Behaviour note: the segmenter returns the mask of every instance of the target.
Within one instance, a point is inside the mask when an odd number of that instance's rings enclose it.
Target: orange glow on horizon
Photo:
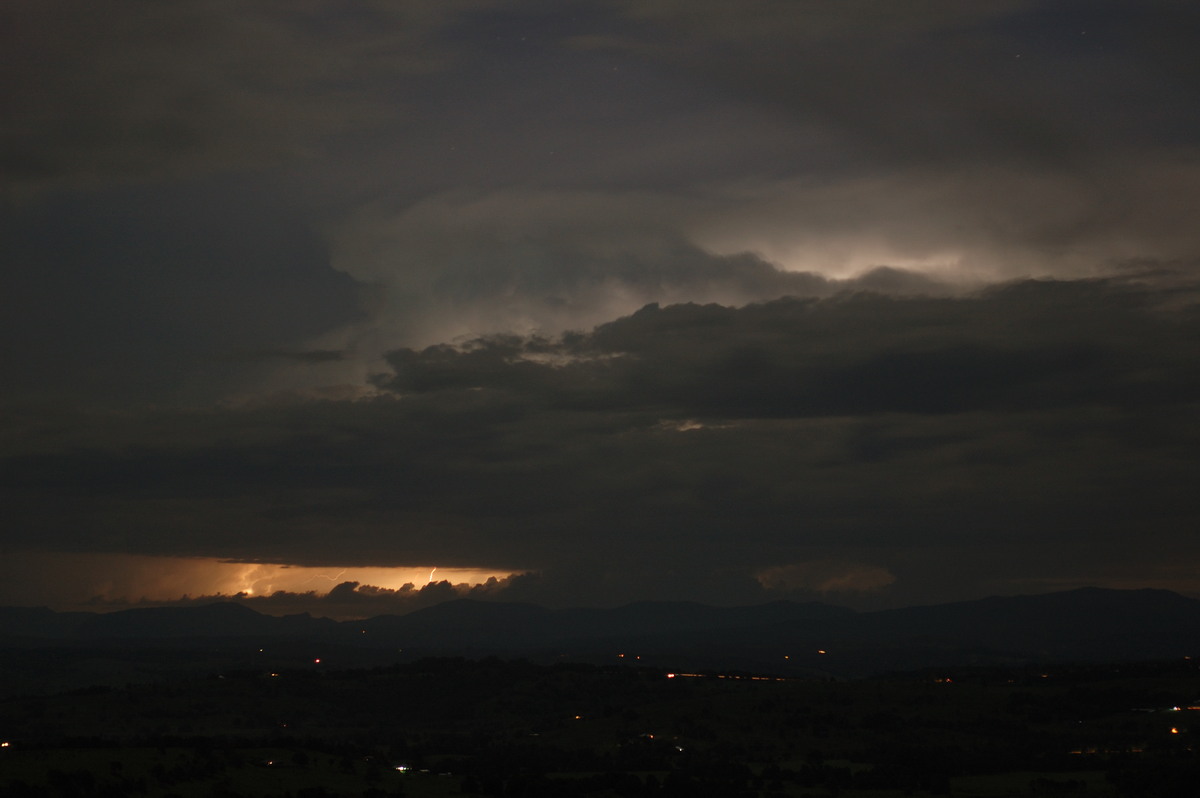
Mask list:
[[[339,566],[316,567],[273,563],[240,562],[211,558],[118,554],[26,552],[14,554],[10,566],[17,577],[0,588],[0,603],[76,607],[95,601],[116,603],[164,602],[212,596],[266,597],[278,592],[324,596],[341,583],[350,582],[387,590],[420,589],[429,584],[432,570],[436,582],[473,586],[510,577],[515,571],[478,568],[458,568],[421,564],[407,567]]]

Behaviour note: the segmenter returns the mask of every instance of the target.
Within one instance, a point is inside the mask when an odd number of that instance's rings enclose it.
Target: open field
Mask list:
[[[0,703],[0,789],[8,796],[304,796],[746,796],[746,797],[950,795],[979,798],[1020,795],[1167,796],[1199,771],[1193,740],[1200,731],[1200,676],[1189,660],[1153,664],[938,671],[848,681],[760,678],[738,673],[672,674],[655,669],[446,658],[382,668],[324,671],[316,664],[275,671],[242,670],[115,688],[102,686],[49,695],[11,697]]]

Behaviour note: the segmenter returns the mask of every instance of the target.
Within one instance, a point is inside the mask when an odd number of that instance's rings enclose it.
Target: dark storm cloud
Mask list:
[[[1179,2],[742,2],[437,2],[95,3],[55,0],[4,5],[4,212],[0,374],[3,378],[4,545],[13,549],[171,554],[285,563],[436,564],[540,571],[505,588],[522,599],[595,602],[647,596],[750,600],[770,591],[869,593],[904,600],[1067,583],[1093,575],[1165,586],[1196,583],[1179,564],[1195,561],[1196,273],[1200,249],[1200,72],[1193,64],[1200,12]]]
[[[460,17],[456,31],[493,57],[487,70],[465,60],[460,72],[441,76],[451,114],[438,116],[436,139],[444,148],[422,145],[420,160],[453,184],[447,188],[422,172],[422,193],[387,192],[333,222],[335,263],[358,279],[379,283],[383,299],[374,332],[385,346],[424,344],[488,332],[557,331],[601,322],[651,301],[740,303],[782,295],[820,295],[814,288],[712,280],[712,257],[756,255],[786,270],[844,277],[886,264],[968,281],[1035,275],[1079,276],[1106,272],[1118,260],[1135,257],[1194,259],[1200,246],[1195,208],[1200,185],[1195,146],[1200,127],[1196,69],[1176,69],[1191,51],[1179,30],[1200,31],[1195,14],[1176,4],[996,2],[971,4],[931,2],[882,12],[875,3],[780,3],[763,1],[731,7],[717,3],[598,3],[561,13],[504,3],[483,17]],[[388,160],[395,174],[414,175],[409,167]]]
[[[784,300],[737,309],[714,306],[652,307],[594,330],[553,340],[514,336],[392,354],[393,373],[377,382],[400,397],[353,403],[325,402],[212,414],[165,415],[94,435],[86,451],[63,426],[28,437],[4,465],[15,545],[33,542],[68,549],[87,544],[124,550],[310,563],[422,563],[545,571],[527,596],[563,602],[617,601],[640,595],[754,599],[767,587],[886,594],[897,600],[1011,587],[1015,580],[1061,580],[1121,561],[1144,578],[1160,577],[1193,552],[1195,411],[1200,394],[1194,291],[1136,281],[1020,282],[956,300],[845,294],[821,300]]]
[[[5,140],[16,251],[3,252],[32,285],[25,293],[47,316],[29,332],[18,382],[46,382],[44,393],[64,394],[50,366],[73,348],[45,327],[130,332],[96,339],[98,374],[120,366],[126,383],[185,400],[283,390],[349,392],[387,351],[495,332],[556,332],[603,323],[649,302],[743,302],[827,293],[820,280],[783,271],[844,278],[881,266],[906,268],[951,283],[1037,274],[1092,275],[1127,257],[1192,260],[1198,255],[1197,78],[1188,58],[1196,14],[1174,3],[929,2],[882,12],[875,3],[748,2],[733,10],[719,3],[372,2],[243,4],[206,0],[96,10],[91,3],[63,1],[8,3]],[[345,277],[327,273],[328,309],[290,301],[297,289],[254,278],[230,281],[220,264],[155,270],[143,301],[113,300],[97,281],[122,249],[86,233],[111,224],[127,241],[157,241],[156,259],[175,260],[198,237],[213,237],[247,190],[257,198],[243,212],[264,222],[254,259],[299,263],[299,282],[322,294],[309,265],[323,258],[357,285],[366,319],[347,307]],[[262,324],[229,323],[205,297],[180,338],[230,339],[233,350],[344,351],[347,358],[307,372],[283,367],[230,379],[172,358],[112,356],[128,339],[170,341],[154,302],[162,295],[207,293],[260,310]],[[200,222],[162,225],[159,214],[118,210],[129,201],[114,184],[175,196]],[[52,305],[43,273],[103,300]]]
[[[4,170],[14,191],[157,177],[193,176],[236,167],[257,167],[309,156],[325,135],[396,116],[400,101],[386,102],[389,81],[437,70],[452,53],[434,42],[442,20],[472,3],[389,3],[366,0],[338,4],[277,2],[247,4],[222,0],[190,0],[168,4],[133,2],[102,7],[76,0],[17,0],[4,7],[7,115],[11,121],[4,128]]]
[[[1173,2],[926,2],[882,11],[877,4],[751,1],[732,9],[719,3],[370,2],[237,4],[223,0],[190,0],[165,7],[129,4],[99,12],[88,2],[10,2],[7,83],[15,121],[5,127],[14,185],[45,187],[281,166],[300,176],[301,190],[337,208],[382,197],[412,202],[450,188],[530,186],[695,192],[724,184],[805,176],[835,180],[907,169],[928,180],[983,163],[1056,171],[1102,190],[1118,177],[1108,164],[1193,150],[1200,117],[1190,43],[1200,24],[1195,10]]]
[[[710,246],[755,248],[793,268],[826,270],[882,263],[942,266],[997,275],[1092,273],[1108,259],[1154,253],[1160,257],[1195,257],[1196,140],[1200,140],[1200,70],[1184,65],[1200,23],[1196,10],[1180,3],[1068,2],[919,3],[881,11],[877,3],[777,3],[764,0],[730,7],[717,3],[627,3],[630,16],[647,25],[592,44],[635,54],[713,87],[718,86],[807,135],[806,145],[780,158],[769,173],[744,171],[733,202],[691,229]],[[739,146],[753,147],[751,132]]]
[[[8,216],[0,251],[12,274],[0,299],[0,328],[6,340],[26,342],[0,356],[9,389],[8,400],[73,395],[94,401],[211,401],[250,376],[227,355],[246,348],[290,345],[361,318],[364,292],[352,279],[331,269],[325,249],[301,213],[242,185],[218,182],[184,187],[127,189],[64,199]],[[331,358],[307,355],[308,363]]]
[[[934,1],[882,9],[875,3],[778,2],[754,0],[734,8],[715,2],[628,3],[628,13],[649,27],[596,45],[628,48],[705,74],[741,96],[754,96],[784,111],[832,127],[880,158],[976,159],[985,154],[1058,166],[1085,163],[1099,148],[1193,143],[1200,117],[1192,101],[1200,89],[1200,78],[1193,66],[1184,67],[1190,47],[1188,33],[1200,27],[1200,12],[1186,4],[1171,2],[1035,2],[1012,0],[966,4]]]
[[[280,350],[263,350],[241,353],[237,357],[250,360],[276,359],[316,364],[344,360],[346,356],[344,352],[333,350],[314,350],[302,351]]]
[[[897,412],[939,413],[984,410],[1022,410],[1067,404],[1140,405],[1196,399],[1195,372],[1177,346],[1178,328],[1156,320],[1152,304],[1162,297],[1098,282],[1024,283],[990,289],[981,298],[896,298],[875,294],[845,294],[832,299],[789,299],[735,309],[718,305],[649,306],[630,317],[606,324],[587,335],[569,335],[560,340],[495,336],[466,343],[394,352],[387,358],[396,373],[377,384],[402,393],[475,389],[516,392],[552,408],[643,410],[675,417],[776,417]]]

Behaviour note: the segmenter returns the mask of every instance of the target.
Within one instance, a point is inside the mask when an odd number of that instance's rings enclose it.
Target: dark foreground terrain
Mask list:
[[[406,614],[340,621],[303,614],[276,617],[262,614],[234,600],[182,607],[144,607],[108,613],[56,612],[43,608],[0,607],[0,695],[55,691],[94,684],[123,685],[131,669],[141,678],[184,671],[259,668],[272,656],[285,663],[306,650],[338,669],[405,663],[431,657],[523,659],[541,663],[637,664],[665,669],[766,671],[794,677],[859,678],[890,672],[961,666],[1009,666],[1030,663],[1170,660],[1200,653],[1200,601],[1167,591],[1084,589],[1029,596],[1014,596],[864,613],[823,604],[782,601],[742,607],[719,607],[683,602],[640,602],[616,608],[551,609],[530,604],[453,600]]]
[[[335,670],[297,655],[270,660],[269,666],[195,674],[185,669],[174,679],[0,699],[0,794],[12,798],[51,796],[256,796],[714,796],[719,798],[793,796],[1189,796],[1200,775],[1195,744],[1200,728],[1200,672],[1190,658],[1144,663],[956,668],[847,680],[725,673],[685,674],[634,665],[540,664],[498,659],[433,658],[382,667]]]

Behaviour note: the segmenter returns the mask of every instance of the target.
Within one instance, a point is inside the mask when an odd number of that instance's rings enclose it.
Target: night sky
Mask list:
[[[740,604],[787,598],[874,608],[1095,585],[1200,590],[1200,5],[1182,0],[977,1],[589,0],[171,0],[7,0],[0,11],[3,93],[0,330],[0,603],[101,608],[237,594],[260,611],[350,615],[406,610],[455,596],[599,607],[652,598]]]

